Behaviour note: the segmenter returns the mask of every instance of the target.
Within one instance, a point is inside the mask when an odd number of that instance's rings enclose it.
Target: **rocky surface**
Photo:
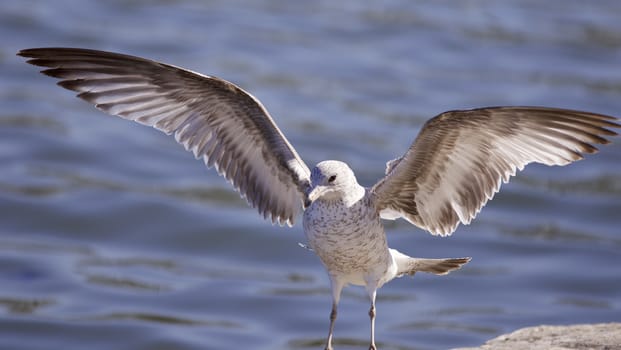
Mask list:
[[[453,350],[520,350],[524,349],[535,350],[621,350],[621,323],[607,323],[605,324],[593,324],[562,326],[549,326],[545,325],[525,328],[495,338],[488,341],[480,347],[472,348],[462,348]]]

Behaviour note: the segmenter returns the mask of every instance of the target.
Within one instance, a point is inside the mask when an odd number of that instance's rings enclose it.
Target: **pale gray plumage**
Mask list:
[[[65,48],[22,49],[18,54],[30,58],[29,63],[47,68],[42,73],[61,79],[59,86],[78,92],[78,96],[105,112],[151,126],[175,137],[185,148],[228,179],[244,198],[265,217],[279,223],[292,225],[304,206],[304,230],[311,248],[320,258],[330,276],[333,300],[330,326],[326,349],[332,349],[332,335],[342,288],[349,284],[364,285],[371,301],[371,334],[370,349],[375,349],[374,330],[376,290],[395,277],[422,271],[437,274],[445,274],[466,264],[471,258],[443,259],[413,258],[388,247],[381,219],[403,218],[432,234],[450,235],[460,223],[468,224],[485,204],[516,171],[533,162],[549,165],[565,165],[597,150],[591,144],[607,144],[606,136],[617,135],[608,128],[620,128],[613,117],[592,113],[541,107],[495,107],[442,113],[427,122],[412,145],[404,155],[387,163],[385,176],[369,189],[359,185],[352,170],[344,162],[324,161],[309,170],[258,100],[230,82],[143,58],[92,50]]]

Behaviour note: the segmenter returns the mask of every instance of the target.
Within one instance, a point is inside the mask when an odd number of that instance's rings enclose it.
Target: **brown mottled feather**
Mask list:
[[[373,187],[376,208],[384,218],[391,219],[402,217],[421,228],[438,235],[450,235],[460,222],[468,224],[499,189],[501,182],[506,182],[527,164],[534,162],[550,165],[563,165],[581,159],[583,153],[593,153],[598,150],[591,144],[605,144],[609,142],[602,136],[615,136],[615,132],[608,129],[621,127],[614,122],[616,118],[598,114],[554,108],[528,107],[493,107],[469,110],[444,112],[428,121],[408,151],[400,158],[388,163],[386,176]]]
[[[41,73],[60,79],[58,85],[76,92],[78,97],[93,104],[104,112],[151,126],[167,134],[174,134],[177,141],[198,158],[202,158],[208,167],[215,166],[219,173],[232,183],[242,196],[265,217],[279,223],[292,225],[302,208],[302,203],[308,186],[309,170],[258,100],[230,82],[217,78],[203,75],[177,67],[133,56],[93,50],[68,48],[40,48],[19,51],[19,55],[30,58],[27,63],[48,68]]]

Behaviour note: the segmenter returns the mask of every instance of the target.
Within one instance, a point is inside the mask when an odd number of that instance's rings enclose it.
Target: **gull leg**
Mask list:
[[[375,321],[376,311],[375,304],[376,294],[376,290],[371,291],[369,294],[371,301],[371,306],[369,312],[371,327],[370,343],[369,350],[375,350],[377,349],[375,343]]]
[[[370,323],[371,327],[370,334],[370,343],[369,350],[376,350],[377,348],[375,344],[375,321],[376,311],[375,304],[377,288],[378,290],[379,286],[379,282],[370,276],[367,276],[365,279],[366,284],[365,288],[367,292],[371,302],[371,306],[369,311]]]
[[[330,323],[329,332],[325,349],[327,350],[331,350],[333,349],[332,344],[333,333],[334,325],[336,319],[337,313],[337,303],[333,301],[332,305],[332,309],[330,315]]]
[[[333,300],[332,307],[330,315],[330,323],[329,332],[327,340],[325,350],[333,350],[332,343],[334,326],[337,315],[337,308],[341,293],[344,284],[336,278],[331,276],[332,296]]]

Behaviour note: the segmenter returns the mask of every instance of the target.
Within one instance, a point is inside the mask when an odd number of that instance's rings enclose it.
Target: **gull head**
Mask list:
[[[318,199],[333,200],[346,199],[359,199],[364,193],[364,188],[359,185],[353,172],[347,164],[339,161],[331,160],[319,162],[312,170],[311,173],[311,187],[307,197],[307,205]]]

